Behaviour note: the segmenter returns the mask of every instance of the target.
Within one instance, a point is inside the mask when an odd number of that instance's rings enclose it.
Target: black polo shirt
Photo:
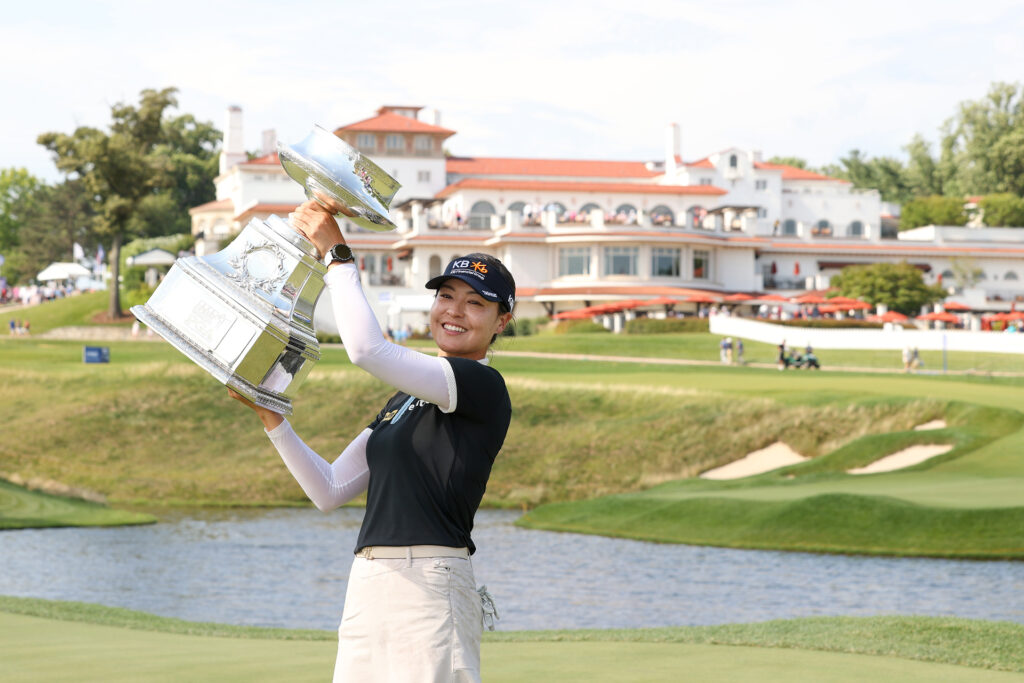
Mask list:
[[[511,404],[503,378],[496,370],[473,360],[458,358],[444,358],[451,365],[456,381],[456,403],[454,412],[444,413],[435,405],[401,392],[395,394],[369,426],[373,431],[367,443],[366,452],[369,475],[366,510],[355,551],[367,546],[435,545],[476,549],[470,537],[476,511],[484,493],[493,462],[503,443],[511,419]]]

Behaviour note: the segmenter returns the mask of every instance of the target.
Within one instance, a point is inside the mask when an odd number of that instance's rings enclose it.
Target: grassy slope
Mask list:
[[[26,490],[0,480],[0,530],[14,528],[38,527],[79,526],[108,526],[155,523],[156,519],[149,515],[111,509],[103,505]]]
[[[30,322],[32,335],[38,335],[58,327],[92,325],[94,316],[105,311],[109,300],[109,292],[97,291],[74,296],[30,307],[0,311],[0,334],[8,335],[9,319],[26,320]],[[129,321],[119,325],[131,325]]]
[[[787,681],[799,674],[800,680],[858,681],[866,674],[885,680],[974,681],[1016,680],[1020,677],[998,672],[1024,672],[1024,626],[1019,624],[921,617],[875,617],[871,618],[818,618],[737,625],[644,629],[487,633],[484,638],[483,652],[486,680],[643,680],[672,681],[685,672],[695,680],[746,680]],[[328,631],[295,631],[195,623],[95,605],[0,597],[0,629],[9,634],[0,645],[0,669],[8,680],[138,680],[141,671],[150,680],[319,680],[333,663],[335,633]]]
[[[302,503],[305,498],[279,460],[252,414],[226,396],[225,389],[166,344],[111,343],[112,361],[109,365],[83,365],[79,343],[0,341],[0,383],[19,386],[18,410],[9,411],[0,450],[0,473],[45,477],[102,493],[115,502],[254,504]],[[928,400],[894,400],[886,403],[773,401],[749,395],[742,401],[685,381],[689,368],[672,371],[678,382],[661,388],[619,380],[612,370],[621,364],[597,366],[597,376],[608,381],[594,384],[595,365],[533,359],[520,371],[514,360],[507,375],[516,413],[501,457],[497,460],[485,503],[491,505],[533,505],[547,501],[580,499],[597,494],[637,490],[721,464],[785,436],[800,450],[817,455],[867,433],[904,428],[943,414],[945,403]],[[367,424],[390,390],[349,365],[342,350],[328,349],[303,389],[292,421],[313,447],[329,458]],[[543,373],[557,368],[565,377],[546,378]],[[510,361],[502,358],[496,361],[503,369]],[[638,445],[646,456],[636,459]]]
[[[698,368],[684,374],[642,367],[626,368],[623,364],[603,374],[603,381],[634,382],[654,387],[677,386],[680,378],[691,386],[712,386],[728,396],[769,398],[780,404],[851,402],[886,404],[898,396],[920,396],[973,402],[947,404],[951,427],[938,433],[901,432],[859,440],[825,458],[778,473],[735,482],[677,481],[639,493],[543,506],[521,520],[527,526],[658,540],[732,546],[784,548],[797,550],[988,557],[1024,557],[1024,460],[1018,456],[1024,446],[1020,411],[1024,406],[1016,381],[975,378],[786,374],[731,368]],[[869,462],[891,447],[932,442],[957,444],[955,451],[904,472],[855,477],[841,473],[848,467]],[[552,369],[543,376],[552,381],[565,370]],[[526,364],[543,373],[532,361],[520,359],[504,363]]]

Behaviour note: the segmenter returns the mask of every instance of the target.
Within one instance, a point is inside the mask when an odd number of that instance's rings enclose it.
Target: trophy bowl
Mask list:
[[[399,183],[376,164],[335,135],[319,126],[314,126],[312,132],[300,142],[291,146],[278,143],[278,153],[281,164],[290,177],[304,187],[308,198],[315,199],[318,193],[324,193],[346,206],[352,213],[343,215],[346,219],[368,230],[380,232],[395,229],[395,225],[388,216],[390,202],[400,187]]]
[[[273,214],[265,220],[253,218],[226,248],[210,256],[178,258],[146,303],[130,308],[137,318],[221,382],[255,403],[282,414],[291,414],[293,397],[321,355],[313,323],[315,306],[324,287],[325,268],[314,245],[281,218]],[[279,145],[279,157],[287,173],[304,187],[307,195],[324,204],[324,195],[344,204],[346,219],[373,231],[385,231],[395,227],[388,217],[389,204],[400,185],[378,166],[319,125],[297,146]]]

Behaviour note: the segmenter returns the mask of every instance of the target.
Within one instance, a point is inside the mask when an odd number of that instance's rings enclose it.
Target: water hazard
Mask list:
[[[782,618],[833,615],[935,615],[1024,622],[1024,562],[978,562],[920,559],[896,559],[736,550],[661,544],[520,529],[512,524],[519,513],[483,510],[477,516],[475,568],[478,583],[486,584],[498,603],[500,630],[571,628],[622,628],[750,622]],[[334,629],[340,619],[349,568],[362,509],[343,509],[325,515],[309,508],[268,510],[164,511],[156,526],[106,529],[49,529],[0,532],[0,594],[101,603],[190,620],[277,627]]]

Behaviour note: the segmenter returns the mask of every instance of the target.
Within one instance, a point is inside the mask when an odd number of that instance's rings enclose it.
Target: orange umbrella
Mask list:
[[[954,301],[947,301],[942,304],[945,311],[968,311],[972,310],[972,307],[966,304]]]
[[[898,312],[890,310],[880,316],[876,316],[879,321],[886,322],[904,322],[908,320],[908,316]]]
[[[918,320],[938,321],[942,322],[955,323],[959,323],[959,319],[955,314],[944,312],[932,312],[917,317]]]
[[[819,294],[813,292],[791,299],[794,303],[803,304],[817,304],[828,303],[827,299]]]
[[[734,293],[723,298],[723,301],[735,302],[739,302],[748,301],[754,299],[754,297],[743,293]]]
[[[756,296],[756,300],[763,301],[783,302],[787,302],[789,300],[785,297],[777,294],[767,294],[763,295]]]
[[[671,306],[680,303],[680,301],[676,299],[668,297],[658,297],[658,298],[647,300],[644,303],[645,306],[660,306],[658,305]]]
[[[585,319],[593,317],[595,314],[587,309],[581,309],[559,312],[552,316],[553,319],[558,320]]]
[[[717,303],[720,298],[705,293],[700,294],[696,294],[686,297],[685,302],[698,303]]]

